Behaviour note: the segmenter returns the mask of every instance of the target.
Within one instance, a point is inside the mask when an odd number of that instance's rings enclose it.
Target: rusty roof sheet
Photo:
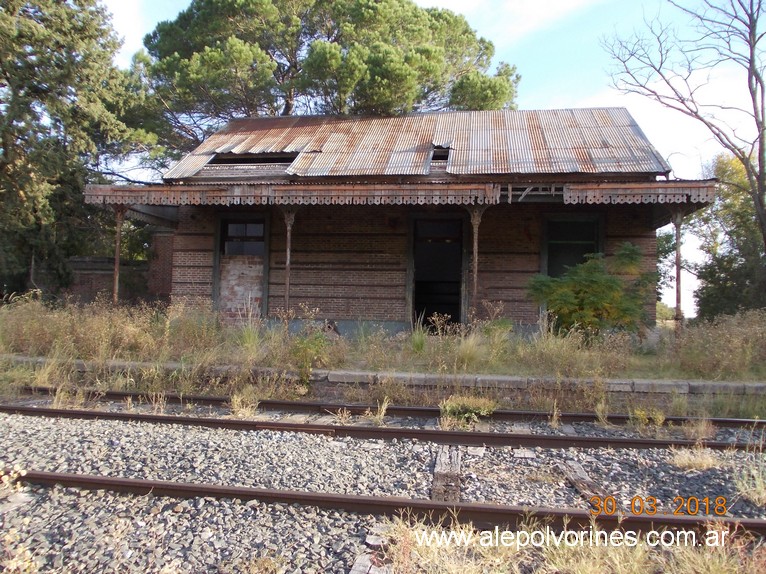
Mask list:
[[[395,117],[356,117],[298,116],[236,120],[212,136],[167,173],[165,180],[185,180],[194,177],[217,154],[249,154],[298,153],[297,157],[285,170],[286,174],[302,177],[346,176],[426,175],[430,174],[432,151],[435,146],[450,148],[446,172],[455,175],[590,173],[597,174],[663,174],[671,171],[669,166],[650,143],[625,108],[597,108],[535,111],[498,110],[490,111],[426,113]],[[253,169],[252,178],[256,181],[260,173]]]

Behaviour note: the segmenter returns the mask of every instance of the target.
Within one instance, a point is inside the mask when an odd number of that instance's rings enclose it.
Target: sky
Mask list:
[[[704,168],[721,149],[702,126],[696,122],[640,96],[622,94],[612,86],[611,73],[614,67],[602,42],[617,35],[624,36],[643,28],[645,21],[659,16],[680,28],[688,27],[688,21],[663,0],[470,0],[414,0],[420,6],[446,8],[463,15],[479,35],[494,43],[496,64],[503,61],[516,66],[521,78],[517,100],[519,109],[548,109],[582,107],[620,106],[628,109],[648,138],[673,168],[672,176],[689,179],[704,177]],[[172,19],[190,4],[190,0],[102,0],[113,15],[113,25],[124,43],[117,62],[121,67],[127,67],[133,54],[141,48],[144,35],[152,31],[158,22]],[[686,273],[682,279],[682,306],[687,317],[695,313],[691,294],[696,285],[694,277]],[[724,99],[731,77],[712,78],[710,91]],[[686,246],[684,256],[690,259],[700,258],[691,239]],[[663,294],[663,300],[673,306],[675,295],[671,292]]]

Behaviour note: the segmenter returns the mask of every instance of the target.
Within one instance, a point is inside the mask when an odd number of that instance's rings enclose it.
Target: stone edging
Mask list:
[[[552,390],[558,388],[591,388],[599,383],[593,379],[506,376],[502,375],[444,374],[432,375],[420,373],[394,372],[378,372],[334,370],[336,371],[315,371],[311,379],[322,380],[332,383],[378,383],[388,379],[417,387],[454,386],[483,389],[523,390],[533,387]],[[602,382],[606,391],[616,393],[636,393],[698,395],[715,394],[746,395],[766,394],[766,382],[726,382],[687,380],[610,379],[603,379]]]
[[[519,391],[534,388],[549,390],[564,388],[586,390],[600,383],[593,379],[463,374],[431,374],[387,371],[379,372],[348,370],[313,370],[310,381],[320,383],[353,384],[367,385],[389,381],[399,382],[414,387],[457,387]],[[675,395],[702,395],[721,394],[739,396],[748,396],[766,394],[766,382],[737,382],[686,380],[608,379],[600,381],[607,392],[616,393]],[[128,370],[160,367],[169,371],[193,369],[194,365],[178,362],[156,363],[109,360],[102,365],[111,370]],[[26,365],[44,365],[50,360],[44,357],[29,357],[14,355],[0,355],[0,361],[4,360]],[[213,375],[224,375],[242,370],[239,366],[210,366],[206,371]],[[97,368],[97,364],[75,359],[73,367],[84,372]],[[271,375],[283,373],[280,369],[257,367],[251,370],[256,374]]]

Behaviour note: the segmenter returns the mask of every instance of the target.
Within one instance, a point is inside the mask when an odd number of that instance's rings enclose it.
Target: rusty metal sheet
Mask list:
[[[178,179],[184,179],[192,176],[199,172],[215,155],[209,154],[190,154],[183,159],[167,172],[164,174],[163,179],[169,180]]]
[[[453,175],[587,173],[631,173],[654,174],[666,173],[671,169],[650,143],[627,111],[621,108],[601,108],[534,111],[499,110],[495,111],[428,113],[396,117],[332,117],[316,116],[236,120],[210,138],[165,175],[168,180],[192,179],[216,153],[300,153],[286,173],[302,177],[384,175],[427,175],[430,171],[431,152],[434,146],[450,148],[446,172]],[[258,178],[258,171],[253,169],[252,178]]]

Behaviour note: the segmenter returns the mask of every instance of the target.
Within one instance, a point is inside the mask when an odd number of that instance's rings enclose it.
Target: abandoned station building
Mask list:
[[[166,270],[170,298],[201,297],[232,319],[254,311],[264,316],[305,303],[336,322],[372,321],[392,327],[408,327],[414,317],[439,312],[464,321],[473,306],[481,315],[481,301],[504,302],[504,314],[520,323],[537,323],[540,311],[527,295],[528,280],[539,272],[556,276],[591,252],[612,253],[621,242],[630,241],[642,250],[646,270],[656,269],[656,228],[713,200],[714,182],[669,180],[670,169],[625,108],[421,113],[396,117],[341,117],[307,116],[255,118],[232,121],[168,171],[161,186],[87,186],[86,202],[112,205],[120,216],[127,213],[167,228],[155,238],[153,267]]]

